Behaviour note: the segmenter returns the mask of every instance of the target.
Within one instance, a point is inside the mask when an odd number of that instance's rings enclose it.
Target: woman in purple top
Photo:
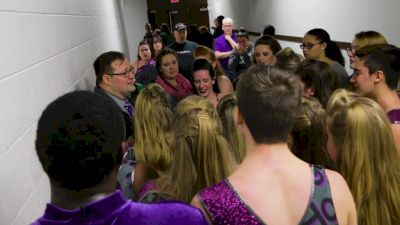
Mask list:
[[[157,57],[156,62],[156,66],[158,74],[156,81],[170,96],[171,102],[173,106],[178,102],[187,96],[192,95],[193,93],[193,88],[189,81],[181,74],[179,73],[179,69],[177,57],[176,52],[173,50],[168,48],[164,48]]]
[[[131,63],[132,67],[136,70],[135,72],[135,76],[136,82],[141,84],[144,85],[155,82],[157,75],[156,67],[155,66],[155,62],[153,58],[151,50],[150,45],[146,40],[142,40],[139,44],[138,49],[138,55],[137,57],[138,59]]]

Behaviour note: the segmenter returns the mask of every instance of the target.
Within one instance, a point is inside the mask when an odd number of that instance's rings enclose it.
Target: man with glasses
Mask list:
[[[134,103],[130,96],[136,89],[135,82],[135,77],[131,66],[128,59],[124,55],[123,53],[111,51],[102,54],[97,58],[93,64],[96,76],[96,86],[93,91],[109,97],[118,105],[121,110],[124,119],[126,132],[125,138],[128,139],[133,135],[133,107]]]

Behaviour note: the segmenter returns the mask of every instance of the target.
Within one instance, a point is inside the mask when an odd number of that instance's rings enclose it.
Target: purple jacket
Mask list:
[[[45,212],[43,216],[30,225],[77,225],[81,224],[102,225],[122,225],[145,224],[178,224],[208,225],[199,209],[179,202],[173,201],[154,204],[146,204],[136,203],[129,200],[125,200],[119,191],[117,191],[100,200],[88,204],[74,210],[66,210],[52,204],[47,204]]]

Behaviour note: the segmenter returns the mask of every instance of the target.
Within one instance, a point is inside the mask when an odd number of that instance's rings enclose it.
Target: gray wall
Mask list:
[[[28,224],[41,215],[50,197],[48,180],[39,163],[34,148],[35,133],[39,116],[48,103],[64,93],[79,89],[92,89],[96,80],[92,64],[94,60],[100,53],[111,50],[124,51],[127,47],[121,34],[121,24],[116,8],[116,0],[43,0],[39,1],[25,0],[1,0],[0,5],[0,59],[1,63],[0,78],[0,161],[0,224]]]

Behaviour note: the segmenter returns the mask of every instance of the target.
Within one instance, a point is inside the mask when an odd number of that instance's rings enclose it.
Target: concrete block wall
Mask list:
[[[1,0],[0,5],[0,134],[0,223],[6,225],[13,224],[17,225],[28,224],[38,217],[42,215],[45,205],[50,200],[50,191],[47,177],[44,173],[39,163],[35,152],[34,143],[38,117],[48,103],[64,93],[75,90],[92,89],[95,82],[95,78],[92,63],[99,54],[106,51],[128,49],[122,42],[120,25],[116,8],[117,0]]]

